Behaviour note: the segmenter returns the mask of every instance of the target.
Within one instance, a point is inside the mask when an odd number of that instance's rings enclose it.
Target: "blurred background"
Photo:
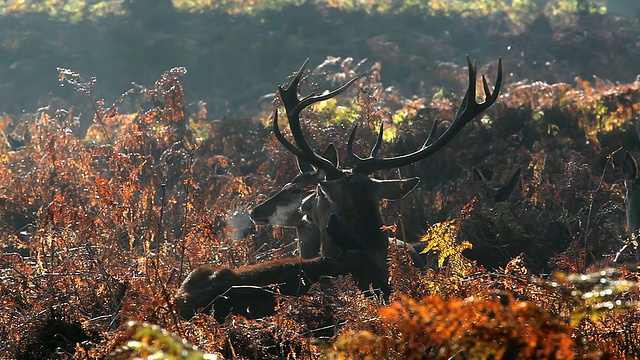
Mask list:
[[[313,67],[333,58],[351,58],[365,70],[379,62],[383,85],[393,87],[404,97],[430,97],[443,90],[461,92],[460,82],[451,80],[442,68],[465,65],[465,54],[478,59],[481,66],[502,55],[507,71],[507,83],[523,81],[573,82],[576,76],[590,81],[594,76],[614,82],[630,83],[640,73],[639,26],[640,2],[633,0],[338,0],[68,0],[20,1],[0,1],[0,113],[11,115],[34,112],[40,107],[51,105],[53,109],[73,107],[82,122],[91,121],[93,113],[91,102],[68,86],[60,87],[57,68],[70,69],[88,78],[95,77],[94,100],[104,98],[108,105],[135,84],[149,88],[164,71],[176,66],[185,66],[188,72],[182,79],[192,111],[197,111],[197,104],[206,104],[209,118],[214,119],[229,115],[253,115],[269,104],[276,87],[309,56]],[[123,111],[136,112],[136,100],[130,98],[120,106]]]

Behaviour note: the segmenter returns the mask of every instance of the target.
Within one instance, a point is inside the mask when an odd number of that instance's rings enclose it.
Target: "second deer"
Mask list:
[[[626,151],[623,166],[623,170],[625,190],[625,200],[626,220],[629,234],[631,235],[631,239],[634,239],[637,243],[639,228],[640,230],[640,180],[637,176],[637,164],[633,157]],[[614,261],[617,262],[624,262],[629,253],[629,244],[627,244],[618,252]],[[637,262],[640,257],[637,248],[632,253],[633,260]]]

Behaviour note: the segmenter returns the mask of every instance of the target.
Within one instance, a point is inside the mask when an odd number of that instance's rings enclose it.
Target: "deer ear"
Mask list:
[[[338,167],[338,160],[337,151],[333,143],[330,143],[327,147],[322,154],[322,158],[323,157],[328,160],[336,167]],[[307,162],[298,157],[297,160],[300,173],[309,173],[315,170],[313,166]]]
[[[625,159],[623,165],[623,172],[625,180],[635,180],[637,173],[637,166],[635,161],[631,155],[627,151],[625,154]]]
[[[514,190],[520,178],[521,168],[518,168],[514,173],[506,184],[496,189],[496,192],[494,198],[496,202],[500,202],[507,201]]]
[[[390,200],[397,200],[403,197],[415,188],[419,182],[419,178],[415,177],[415,178],[404,179],[400,180],[377,180],[371,179],[375,181],[377,187],[377,191],[379,198]]]
[[[304,173],[309,173],[314,171],[314,170],[313,166],[309,163],[305,161],[298,157],[297,160],[299,170],[301,174]]]
[[[322,158],[323,157],[328,160],[336,167],[338,167],[338,157],[336,148],[334,144],[330,143],[327,147],[322,154]]]

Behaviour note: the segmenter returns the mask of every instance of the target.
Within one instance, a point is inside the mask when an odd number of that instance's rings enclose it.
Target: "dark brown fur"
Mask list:
[[[176,298],[176,304],[181,317],[189,319],[198,312],[210,312],[213,304],[215,320],[222,322],[229,313],[240,314],[250,318],[257,318],[273,314],[276,303],[276,294],[298,296],[306,293],[311,285],[316,282],[323,276],[334,276],[351,274],[362,290],[368,289],[370,284],[388,294],[389,290],[385,271],[379,267],[371,257],[371,253],[364,251],[349,251],[336,258],[318,258],[310,260],[302,260],[291,258],[270,261],[234,269],[203,266],[193,270],[183,282]]]

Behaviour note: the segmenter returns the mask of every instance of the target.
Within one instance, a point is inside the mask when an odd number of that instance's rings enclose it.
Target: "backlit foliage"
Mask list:
[[[509,14],[512,19],[520,20],[536,10],[540,10],[538,2],[530,0],[509,1],[499,0],[453,0],[449,1],[441,0],[422,1],[416,0],[382,0],[364,1],[342,0],[173,0],[174,5],[179,9],[196,12],[216,10],[222,10],[231,14],[256,14],[268,10],[279,10],[286,6],[313,3],[330,8],[335,8],[345,11],[388,12],[400,12],[417,9],[434,14],[463,14],[463,16],[484,16],[501,11]],[[0,10],[6,13],[30,11],[44,12],[54,16],[69,17],[73,20],[79,20],[85,17],[93,17],[122,12],[127,8],[122,5],[123,0],[114,1],[84,0],[63,1],[59,0],[33,1],[27,1],[5,0],[0,2]],[[547,11],[560,12],[573,12],[578,10],[576,1],[564,0],[551,0],[546,5]],[[590,3],[584,10],[595,12],[606,12],[606,7]]]
[[[187,113],[180,79],[185,69],[177,68],[164,73],[152,88],[128,92],[109,106],[92,96],[93,79],[87,80],[71,70],[61,70],[61,80],[95,101],[94,123],[83,133],[72,109],[44,109],[22,120],[3,118],[6,141],[2,150],[3,252],[1,329],[5,356],[63,357],[61,351],[85,359],[126,353],[125,346],[148,356],[192,348],[152,327],[136,337],[125,324],[130,320],[154,323],[198,347],[201,354],[238,358],[329,357],[445,358],[463,352],[467,358],[540,357],[623,358],[637,354],[637,287],[634,273],[607,273],[605,282],[560,275],[550,284],[535,276],[546,269],[581,270],[618,249],[616,242],[601,240],[615,232],[622,237],[620,184],[611,170],[599,175],[597,162],[590,162],[583,154],[615,153],[612,137],[625,138],[630,116],[637,110],[625,100],[638,97],[637,85],[591,87],[586,84],[539,87],[519,85],[510,87],[499,104],[488,112],[489,122],[472,125],[440,155],[452,166],[474,163],[500,174],[519,166],[524,170],[520,185],[507,203],[493,204],[483,187],[468,180],[447,180],[417,189],[401,201],[382,204],[394,234],[408,238],[417,234],[425,240],[427,257],[436,270],[420,271],[403,265],[397,258],[391,261],[392,302],[384,308],[378,299],[365,299],[348,277],[336,279],[299,298],[281,298],[277,315],[259,322],[233,316],[221,325],[206,314],[187,322],[177,318],[172,297],[183,278],[192,268],[207,262],[231,267],[293,254],[292,234],[258,231],[246,219],[246,209],[294,175],[291,158],[270,135],[268,110],[254,119],[228,121],[207,124],[205,112]],[[357,152],[366,152],[375,137],[376,123],[389,114],[402,111],[407,114],[393,124],[397,141],[411,147],[412,133],[426,134],[432,118],[449,116],[455,103],[423,99],[405,100],[391,92],[379,90],[380,75],[374,70],[346,95],[356,104],[344,118],[336,109],[352,106],[345,97],[305,113],[305,127],[314,134],[313,147],[346,137],[346,126],[357,120],[367,125],[355,145]],[[474,159],[466,152],[486,147],[482,133],[506,139],[484,158]],[[144,107],[136,114],[119,114],[118,107],[126,97],[135,97]],[[414,175],[433,174],[428,164],[404,170]],[[384,142],[382,152],[403,152],[395,142]],[[43,340],[57,333],[53,347]],[[516,134],[506,124],[519,123]]]
[[[455,280],[461,280],[472,271],[473,265],[467,258],[463,256],[463,251],[474,247],[470,242],[458,239],[461,228],[463,222],[469,218],[475,202],[474,198],[469,204],[465,205],[459,217],[454,219],[435,224],[430,227],[420,240],[427,243],[422,253],[433,252],[438,254],[437,264],[439,268],[444,267],[446,261],[448,261],[446,275]]]
[[[634,281],[622,280],[618,271],[610,268],[598,272],[584,275],[573,274],[569,275],[558,273],[554,275],[554,280],[550,285],[557,288],[566,293],[570,293],[570,297],[576,299],[576,306],[572,312],[571,317],[571,325],[575,326],[586,317],[595,322],[606,316],[612,312],[621,311],[638,307],[638,301],[627,296],[628,293],[638,293],[638,284]]]
[[[222,359],[220,356],[212,354],[204,354],[196,348],[189,344],[178,336],[154,325],[146,323],[128,322],[126,326],[133,334],[130,341],[124,346],[109,354],[106,359],[138,358],[155,359],[176,360],[180,359],[189,360],[215,360]]]
[[[122,358],[164,356],[203,358],[337,358],[564,358],[611,359],[638,358],[640,348],[637,271],[625,269],[581,275],[557,275],[547,282],[547,274],[558,271],[579,274],[608,265],[628,238],[624,223],[621,147],[638,155],[640,148],[636,127],[640,94],[638,81],[616,84],[598,78],[567,83],[522,82],[508,84],[497,104],[430,159],[396,171],[380,172],[379,178],[420,176],[422,185],[400,201],[381,203],[385,220],[394,235],[408,241],[424,240],[429,269],[413,269],[391,251],[390,272],[394,290],[389,303],[362,295],[348,275],[317,284],[309,294],[298,298],[279,296],[276,315],[256,321],[230,315],[223,325],[204,313],[186,323],[175,312],[173,296],[188,272],[203,263],[233,267],[296,255],[294,236],[288,229],[255,228],[246,217],[248,210],[298,173],[292,156],[273,138],[269,125],[273,108],[266,104],[249,117],[232,114],[213,120],[204,101],[190,107],[182,83],[186,69],[178,66],[162,74],[148,89],[139,85],[110,102],[96,97],[94,89],[101,79],[88,78],[70,69],[58,69],[62,86],[73,87],[92,104],[89,125],[73,107],[51,105],[30,114],[0,117],[0,247],[0,358]],[[315,150],[335,141],[345,167],[345,138],[354,121],[361,125],[354,147],[357,154],[368,154],[381,121],[386,129],[381,155],[401,154],[421,146],[435,118],[445,126],[460,104],[460,95],[442,87],[430,97],[408,96],[383,81],[383,64],[329,56],[302,84],[305,94],[326,88],[318,83],[340,84],[357,74],[360,80],[346,94],[303,113],[303,126]],[[462,90],[466,78],[466,69],[450,63],[434,66],[431,74]],[[508,201],[496,204],[489,191],[520,167],[523,175]],[[363,41],[390,55],[400,46],[384,36]],[[490,182],[477,184],[469,176],[473,165],[490,175]],[[210,2],[209,6],[260,5],[256,2]],[[478,63],[491,82],[496,71]],[[125,104],[135,104],[136,113],[122,113]],[[480,12],[504,3],[485,2]],[[365,6],[367,2],[343,2],[342,6]],[[398,64],[405,64],[405,54],[396,50]],[[402,65],[412,72],[424,64]]]
[[[562,320],[548,313],[532,302],[516,301],[504,294],[489,298],[473,297],[465,299],[446,299],[436,296],[425,297],[419,301],[412,299],[403,299],[379,310],[384,326],[375,334],[370,332],[348,333],[340,336],[334,344],[337,354],[358,358],[448,359],[459,355],[469,359],[538,358],[570,359],[575,357],[575,340],[571,337],[570,329]]]

